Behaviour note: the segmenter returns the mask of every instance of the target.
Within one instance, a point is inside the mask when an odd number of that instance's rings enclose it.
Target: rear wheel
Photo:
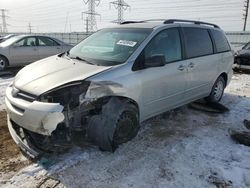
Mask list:
[[[214,84],[214,85],[210,94],[206,99],[208,102],[217,103],[220,101],[224,93],[225,85],[226,87],[225,79],[221,76],[219,77],[218,78]]]
[[[0,71],[3,70],[5,70],[6,69],[8,65],[8,61],[5,57],[1,56],[0,57]]]

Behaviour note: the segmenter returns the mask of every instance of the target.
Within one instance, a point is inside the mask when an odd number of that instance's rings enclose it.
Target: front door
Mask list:
[[[145,62],[149,60],[154,56],[164,56],[165,60],[165,65],[158,67],[149,66],[142,70],[138,71],[139,77],[141,79],[142,87],[141,103],[143,104],[142,109],[141,109],[146,118],[156,115],[160,113],[178,106],[184,101],[185,92],[187,85],[187,62],[182,60],[182,50],[180,37],[180,33],[178,28],[171,28],[163,31],[156,35],[146,47],[143,52],[144,56]],[[150,61],[145,64],[149,65]]]
[[[12,45],[10,48],[10,62],[12,62],[12,64],[19,65],[23,65],[34,62],[35,61],[39,59],[39,55],[37,42],[36,37],[25,37]]]

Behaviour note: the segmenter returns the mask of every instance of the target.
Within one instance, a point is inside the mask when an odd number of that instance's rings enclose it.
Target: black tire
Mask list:
[[[5,57],[0,55],[0,71],[1,71],[6,69],[8,65],[8,61]]]
[[[138,110],[136,106],[128,102],[117,99],[111,99],[108,103],[103,106],[102,111],[99,115],[94,115],[90,120],[87,130],[87,134],[90,141],[96,145],[103,151],[109,151],[114,152],[119,145],[129,141],[134,138],[137,134],[139,130],[139,114]]]
[[[125,107],[117,120],[113,137],[113,147],[115,150],[118,146],[131,140],[136,136],[139,130],[139,120],[138,111],[136,107],[132,104],[127,104]]]
[[[224,91],[226,84],[225,79],[221,76],[219,77],[218,77],[213,86],[211,92],[209,96],[205,98],[207,102],[213,103],[217,103],[220,102],[221,99],[224,93]]]

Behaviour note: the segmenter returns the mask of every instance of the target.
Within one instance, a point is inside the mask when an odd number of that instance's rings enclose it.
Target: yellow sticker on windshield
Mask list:
[[[119,40],[117,43],[117,45],[121,45],[125,46],[134,47],[137,43],[138,42],[124,40]]]

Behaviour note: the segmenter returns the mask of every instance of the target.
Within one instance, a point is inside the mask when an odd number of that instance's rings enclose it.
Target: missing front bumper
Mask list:
[[[13,127],[13,125],[11,121],[10,120],[9,116],[7,116],[8,126],[9,131],[12,137],[15,142],[20,148],[23,152],[24,152],[30,157],[34,159],[39,157],[41,152],[37,151],[30,146],[29,146],[27,141],[21,139],[19,135],[16,132]]]

